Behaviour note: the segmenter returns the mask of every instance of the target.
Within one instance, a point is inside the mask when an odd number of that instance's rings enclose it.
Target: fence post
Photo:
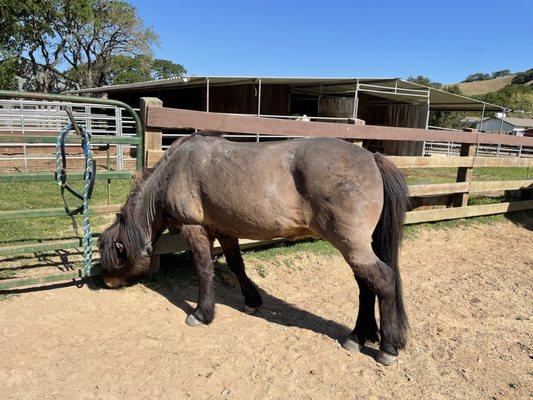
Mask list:
[[[151,97],[142,97],[140,100],[140,117],[142,122],[143,130],[143,141],[145,156],[144,158],[145,162],[145,166],[151,166],[147,165],[148,159],[148,151],[153,150],[162,150],[162,131],[147,127],[147,117],[148,107],[162,107],[163,103],[160,99]]]
[[[459,167],[457,173],[457,177],[456,182],[467,182],[469,188],[472,177],[473,166],[468,167]],[[470,157],[474,157],[476,153],[477,147],[475,144],[469,143],[462,143],[460,150],[460,156]],[[469,191],[464,193],[455,194],[453,204],[456,207],[464,207],[468,205]]]
[[[140,114],[143,130],[143,140],[144,158],[145,166],[152,167],[146,163],[148,163],[148,151],[153,150],[162,150],[162,131],[160,130],[149,129],[147,126],[147,119],[148,107],[162,107],[163,103],[160,99],[151,97],[141,97],[140,102]],[[150,275],[158,273],[160,268],[160,255],[152,255],[150,267]]]

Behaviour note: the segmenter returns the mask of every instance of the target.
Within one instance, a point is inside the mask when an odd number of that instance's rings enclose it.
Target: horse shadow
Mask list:
[[[167,254],[161,256],[161,268],[158,274],[143,280],[140,284],[166,298],[171,304],[180,309],[187,315],[193,311],[191,303],[196,304],[198,294],[196,273],[190,251],[177,254]],[[350,328],[337,322],[322,317],[300,308],[296,305],[274,296],[264,289],[257,287],[263,299],[263,305],[251,316],[263,319],[271,323],[288,327],[295,327],[313,332],[320,335],[324,335],[339,343],[351,332]],[[214,281],[215,299],[217,304],[233,308],[239,312],[243,312],[244,302],[236,279],[225,263],[215,260],[215,276]],[[73,286],[80,288],[85,286],[92,290],[100,290],[104,287],[101,277],[93,277],[80,280],[49,284],[43,286],[12,289],[0,291],[0,294],[20,294],[45,291]],[[370,347],[364,347],[360,352],[374,359],[377,354],[377,350]]]
[[[187,315],[193,311],[190,303],[196,304],[198,294],[197,289],[195,272],[190,254],[186,252],[179,255],[166,255],[161,257],[161,269],[159,274],[143,282],[144,286],[156,292],[164,297],[172,304],[180,309]],[[346,326],[314,314],[275,296],[258,287],[264,303],[252,316],[281,326],[294,327],[311,331],[317,334],[324,335],[339,343],[352,331]],[[225,263],[216,261],[214,285],[216,303],[243,312],[244,301],[236,280],[228,279],[228,275],[233,276]],[[364,347],[360,352],[374,359],[377,354],[377,350],[370,347]]]
[[[527,210],[525,211],[517,212],[513,212],[504,214],[506,219],[507,219],[516,225],[526,229],[533,232],[533,210]]]

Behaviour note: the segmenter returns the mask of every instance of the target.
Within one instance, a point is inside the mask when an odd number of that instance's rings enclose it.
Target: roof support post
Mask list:
[[[481,117],[480,123],[479,132],[482,132],[482,129],[484,117],[486,104],[483,104],[482,112]]]
[[[500,126],[499,132],[500,136],[502,134],[504,118],[505,116],[505,109],[502,109],[501,121]],[[496,155],[497,157],[500,155],[501,149],[501,144],[499,143],[498,142]]]
[[[427,99],[427,103],[426,101],[427,109],[426,116],[425,129],[428,129],[429,124],[430,108],[430,93],[428,90]]]
[[[354,119],[356,119],[358,114],[358,100],[359,84],[359,80],[356,80],[356,86],[354,94],[353,116]]]
[[[318,98],[317,115],[318,118],[320,115],[320,103],[322,98],[323,90],[323,85],[321,82],[320,87],[320,92]]]
[[[430,107],[430,91],[428,90],[427,94],[426,105],[427,111],[426,109],[426,114],[425,129],[427,130],[429,125]],[[421,156],[424,156],[426,152],[425,153],[426,147],[426,141],[424,140],[422,144],[422,152]]]
[[[210,96],[210,82],[209,78],[206,78],[206,112],[209,112],[209,107],[210,99],[209,94]]]
[[[500,125],[499,134],[503,133],[502,132],[503,126],[503,122],[505,121],[503,121],[505,114],[505,109],[502,109],[501,121]]]
[[[261,93],[262,83],[260,77],[258,80],[258,103],[257,116],[260,116],[261,114]]]

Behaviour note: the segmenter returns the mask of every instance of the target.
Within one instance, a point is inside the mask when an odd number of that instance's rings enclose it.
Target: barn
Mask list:
[[[123,101],[134,107],[139,107],[141,97],[157,97],[168,107],[214,112],[257,115],[265,117],[288,118],[298,118],[305,115],[309,120],[345,123],[364,123],[370,125],[401,127],[428,128],[430,111],[475,111],[481,114],[490,111],[502,111],[504,107],[395,78],[370,78],[366,77],[344,78],[210,76],[183,76],[174,78],[70,91],[70,94],[88,94]],[[389,141],[385,144],[379,142],[370,144],[386,154],[409,155],[422,155],[424,147],[423,142],[402,143]]]

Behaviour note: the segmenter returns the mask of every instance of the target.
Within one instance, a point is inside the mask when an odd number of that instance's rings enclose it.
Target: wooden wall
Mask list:
[[[117,92],[110,93],[109,98],[122,101],[136,108],[140,106],[140,97],[158,97],[167,107],[202,111],[206,111],[206,86],[188,88],[184,87],[159,90],[152,90]],[[210,100],[210,111],[214,112],[233,113],[256,114],[258,105],[258,84],[246,84],[222,86],[210,86],[209,96]],[[289,115],[289,90],[287,85],[262,85],[261,104],[261,113],[271,115]]]

